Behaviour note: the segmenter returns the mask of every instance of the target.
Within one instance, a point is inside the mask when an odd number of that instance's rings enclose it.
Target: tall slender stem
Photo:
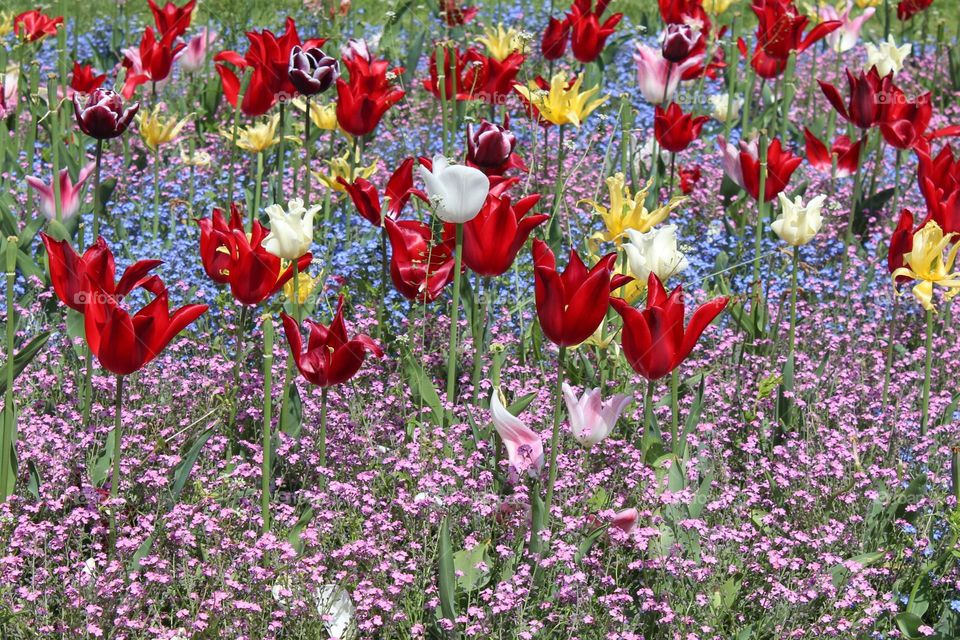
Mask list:
[[[100,189],[102,160],[103,140],[98,139],[96,149],[94,179],[93,210],[93,239],[94,243],[99,235],[99,211],[101,207],[100,200]],[[82,237],[81,239],[81,247],[83,246]]]
[[[96,242],[99,232],[100,187],[103,141],[98,139],[96,148],[93,195],[93,242]],[[83,387],[83,400],[82,423],[85,429],[89,424],[93,397],[92,388],[92,353],[88,345],[86,345],[85,364]],[[84,241],[83,224],[80,228],[80,248],[84,247]]]
[[[885,369],[884,383],[882,397],[882,404],[884,413],[888,405],[890,384],[891,380],[894,354],[894,346],[896,335],[897,321],[899,302],[898,296],[894,292],[893,299],[893,303],[889,325],[889,329]]]
[[[252,232],[254,221],[258,219],[261,199],[262,183],[264,164],[263,151],[258,151],[256,159],[256,176],[254,188],[254,195],[253,206],[250,212],[250,228]]]
[[[328,387],[323,387],[321,391],[321,415],[318,450],[319,463],[321,467],[326,467],[327,463],[326,449],[327,429],[327,415],[328,393]]]
[[[670,384],[671,408],[672,408],[671,423],[671,449],[675,455],[679,456],[683,455],[679,441],[679,367],[675,367],[671,373]]]
[[[4,402],[4,416],[0,438],[0,504],[6,501],[7,497],[12,493],[16,478],[11,481],[13,461],[13,435],[15,431],[14,393],[13,388],[15,362],[14,357],[16,324],[15,319],[15,285],[17,245],[18,239],[12,236],[7,239],[6,256],[6,383]]]
[[[264,385],[263,408],[262,441],[261,498],[261,512],[263,533],[270,531],[270,488],[272,472],[271,450],[272,446],[271,424],[272,418],[272,388],[273,378],[272,373],[274,334],[272,318],[269,313],[263,315],[264,352]]]
[[[928,428],[929,410],[929,402],[931,382],[932,362],[933,332],[934,326],[934,311],[931,309],[927,311],[926,336],[925,347],[926,351],[925,356],[925,366],[921,408],[920,437],[922,438],[926,436]]]
[[[795,350],[796,318],[797,284],[799,265],[799,247],[794,247],[792,257],[791,282],[790,317],[790,321],[788,351],[788,362],[793,362]]]
[[[554,493],[555,484],[558,473],[557,462],[559,447],[560,421],[562,396],[562,387],[564,380],[564,373],[566,361],[566,347],[561,346],[559,350],[555,388],[553,425],[551,435],[549,469],[544,511],[544,525],[548,530],[550,525],[550,514]]]
[[[111,503],[109,521],[110,532],[109,537],[109,557],[114,557],[116,550],[116,541],[117,537],[116,522],[117,501],[119,494],[120,472],[122,452],[122,405],[124,377],[117,374],[116,383],[113,441],[112,446],[112,472],[110,492]]]
[[[310,202],[312,187],[311,162],[311,144],[310,140],[311,132],[311,117],[310,113],[311,105],[309,95],[305,99],[306,106],[305,115],[305,123],[304,156],[306,168],[305,174],[304,197],[304,201],[307,207],[310,207]]]
[[[451,312],[450,339],[449,343],[447,377],[446,397],[451,406],[449,419],[452,424],[453,418],[453,406],[456,402],[456,374],[460,295],[462,259],[463,231],[463,223],[456,223],[456,237],[453,298]]]
[[[159,235],[159,212],[160,190],[160,178],[159,174],[160,156],[160,148],[158,144],[154,151],[153,166],[153,219],[152,236],[155,241]]]
[[[283,190],[285,154],[286,120],[286,104],[285,100],[281,100],[279,106],[279,121],[280,137],[277,154],[277,159],[276,163],[277,175],[276,185],[273,202],[283,202],[284,198]]]
[[[377,333],[378,339],[382,342],[384,334],[384,323],[383,312],[386,305],[388,268],[387,255],[387,234],[386,229],[381,220],[381,236],[380,240],[381,258],[380,294],[377,306]]]

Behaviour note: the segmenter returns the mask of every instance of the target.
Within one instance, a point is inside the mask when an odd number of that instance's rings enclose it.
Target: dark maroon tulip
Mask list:
[[[700,33],[689,26],[685,24],[669,24],[666,28],[664,38],[662,44],[662,54],[665,59],[674,63],[681,63],[687,59],[696,46],[700,37]]]
[[[290,80],[300,94],[310,96],[325,92],[334,84],[339,75],[339,65],[338,61],[324,53],[321,49],[314,47],[305,51],[299,46],[295,46],[291,51],[288,73]]]
[[[98,88],[91,93],[84,107],[80,107],[80,98],[77,93],[74,97],[73,102],[78,125],[83,132],[89,136],[101,140],[115,138],[125,132],[138,110],[140,105],[136,103],[124,110],[123,100],[119,94],[111,90]]]
[[[496,169],[504,165],[509,160],[517,142],[514,134],[505,127],[483,120],[478,129],[474,130],[472,125],[468,126],[467,145],[467,160],[483,170]]]

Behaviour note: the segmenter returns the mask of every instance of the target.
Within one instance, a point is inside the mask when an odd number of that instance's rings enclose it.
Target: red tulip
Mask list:
[[[565,54],[571,28],[569,19],[565,17],[563,20],[551,17],[541,39],[541,52],[546,60],[556,60],[560,58]]]
[[[654,131],[656,139],[663,149],[675,153],[685,150],[693,140],[697,139],[704,123],[710,119],[706,116],[693,116],[689,114],[684,114],[677,103],[671,103],[665,111],[658,104],[655,109]]]
[[[167,289],[156,277],[155,298],[132,317],[122,308],[115,297],[97,288],[92,278],[86,275],[91,289],[91,294],[84,317],[86,338],[91,351],[103,367],[118,375],[127,375],[138,371],[153,359],[185,328],[208,310],[207,305],[199,304],[187,305],[170,314]]]
[[[808,163],[819,171],[826,173],[833,173],[833,156],[837,157],[837,177],[846,177],[858,171],[863,138],[852,144],[849,137],[845,135],[839,136],[833,143],[830,149],[812,133],[809,129],[805,127],[806,153]]]
[[[755,0],[751,7],[758,19],[757,39],[758,47],[769,57],[779,61],[787,61],[791,52],[802,52],[821,39],[842,26],[842,22],[838,20],[820,22],[804,37],[803,31],[811,20],[798,11],[791,0]]]
[[[54,291],[63,304],[81,313],[85,312],[91,297],[91,283],[96,291],[121,299],[139,286],[156,293],[159,277],[146,275],[163,262],[159,260],[141,260],[128,267],[119,282],[115,281],[116,273],[114,257],[103,238],[99,237],[82,255],[78,255],[67,240],[58,241],[45,233],[41,233],[41,238],[47,250],[51,280]]]
[[[915,15],[925,10],[931,6],[934,0],[901,0],[897,6],[897,18],[902,21],[907,21]]]
[[[306,352],[303,351],[303,343],[299,327],[295,319],[282,312],[283,327],[295,362],[302,376],[311,383],[321,387],[328,387],[346,382],[358,372],[368,351],[378,357],[383,357],[383,351],[373,339],[363,334],[358,334],[352,339],[348,337],[342,314],[344,299],[341,294],[335,315],[329,327],[310,320],[303,321],[310,329]]]
[[[201,232],[200,243],[200,253],[204,269],[210,278],[221,284],[229,284],[234,298],[242,304],[257,305],[278,292],[293,275],[293,264],[283,268],[281,259],[266,251],[261,244],[268,232],[259,221],[254,221],[252,231],[249,236],[244,231],[242,213],[237,205],[231,205],[230,224],[225,221],[222,210],[215,208],[211,218],[197,220]],[[308,253],[298,259],[298,267],[301,272],[309,267],[313,256]]]
[[[338,181],[347,191],[361,216],[375,226],[383,226],[383,215],[384,205],[381,201],[380,194],[376,186],[368,180],[358,176],[351,184],[342,177],[338,177]],[[397,218],[411,196],[418,192],[413,189],[412,170],[414,162],[414,158],[406,158],[393,173],[387,183],[385,192],[387,213],[393,218]]]
[[[623,320],[622,346],[628,362],[635,371],[649,380],[657,380],[669,374],[686,359],[696,345],[701,335],[706,328],[727,305],[728,299],[722,296],[706,303],[694,312],[685,330],[683,326],[685,311],[682,286],[677,286],[668,297],[662,283],[655,274],[651,273],[648,278],[646,308],[642,311],[631,306],[622,299],[615,298],[610,301]]]
[[[106,79],[106,74],[96,75],[93,69],[92,65],[81,65],[76,61],[74,62],[70,82],[70,87],[75,93],[88,94],[101,86]]]
[[[914,225],[914,217],[911,211],[907,209],[902,209],[897,226],[891,237],[888,250],[888,270],[891,274],[904,265],[904,254],[910,252],[912,248],[914,232],[924,225],[919,225],[915,230]],[[899,276],[897,282],[905,282],[911,278],[905,276]]]
[[[460,7],[460,0],[440,0],[440,8],[441,16],[449,27],[461,26],[469,22],[476,16],[479,11],[478,7],[474,6]]]
[[[795,156],[788,150],[783,150],[779,139],[775,139],[768,144],[767,157],[767,172],[765,186],[764,201],[768,202],[772,200],[786,188],[793,173],[802,161],[802,158]],[[740,165],[745,190],[755,199],[759,199],[760,167],[759,157],[754,155],[749,148],[741,148],[739,155]]]
[[[224,94],[230,104],[236,108],[240,90],[240,78],[224,62],[242,70],[250,67],[252,71],[240,108],[245,115],[255,116],[265,114],[283,97],[292,97],[296,91],[288,72],[291,54],[294,47],[300,46],[304,49],[323,46],[325,39],[311,39],[301,43],[294,20],[288,17],[284,34],[278,37],[269,30],[247,33],[250,44],[245,54],[241,56],[235,51],[223,51],[214,57],[216,69],[221,78]]]
[[[361,57],[357,56],[342,60],[349,71],[349,81],[345,81],[342,77],[336,80],[338,99],[336,109],[337,120],[341,128],[352,135],[359,136],[367,135],[375,130],[386,111],[404,97],[405,91],[393,85],[388,78],[388,62],[381,60],[368,61]],[[402,73],[403,69],[398,68],[391,71],[394,76]]]
[[[161,9],[153,0],[148,0],[149,7],[154,16],[157,31],[162,37],[172,32],[174,38],[181,36],[187,31],[191,23],[192,15],[197,0],[191,0],[179,8],[171,2],[167,2]]]
[[[135,61],[128,57],[124,58],[123,65],[129,70],[121,93],[128,99],[132,96],[137,87],[148,82],[156,83],[166,79],[170,74],[173,62],[178,53],[187,45],[182,42],[175,42],[176,38],[173,32],[165,33],[158,41],[152,27],[146,27],[139,46],[139,58],[140,68],[139,73],[135,72]]]
[[[452,245],[448,241],[430,246],[433,240],[430,226],[420,222],[408,220],[396,222],[387,216],[384,221],[392,249],[390,268],[391,277],[397,291],[407,299],[429,302],[437,298],[445,287],[453,280],[455,264]]]
[[[919,161],[918,170],[918,181],[927,206],[929,217],[937,221],[945,233],[960,232],[960,159],[956,159],[951,146],[947,143],[936,157],[931,157],[929,148],[925,147],[916,149]]]
[[[680,180],[680,186],[681,192],[685,195],[689,195],[693,190],[695,186],[701,177],[701,170],[700,165],[695,165],[691,167],[680,167],[678,172]]]
[[[709,33],[711,29],[711,22],[700,0],[658,0],[658,7],[665,25],[676,24],[699,25],[701,33]]]
[[[614,13],[601,24],[600,20],[611,0],[597,0],[596,7],[592,8],[593,0],[575,0],[566,18],[572,27],[571,34],[571,46],[574,56],[578,61],[586,63],[596,60],[602,52],[607,40],[614,32],[616,26],[623,17],[622,13]]]
[[[502,183],[492,189],[477,216],[464,224],[462,261],[469,269],[482,276],[499,276],[510,268],[532,230],[549,218],[547,214],[527,215],[540,199],[540,194],[529,195],[512,204],[510,196],[502,193],[514,183],[516,179]],[[455,225],[445,224],[445,239],[452,242],[455,232]]]
[[[535,297],[538,316],[544,335],[557,345],[565,347],[580,344],[594,333],[605,317],[610,302],[610,293],[633,279],[628,276],[612,276],[617,253],[611,253],[600,259],[593,269],[588,270],[575,250],[571,249],[569,261],[565,270],[561,273],[557,271],[555,256],[546,243],[536,238],[533,242],[533,251],[535,282]]]
[[[31,42],[39,40],[49,35],[56,35],[58,25],[63,24],[63,17],[52,18],[38,9],[19,13],[13,20],[15,34]]]
[[[868,72],[861,71],[856,77],[847,68],[846,72],[850,93],[849,102],[845,105],[839,91],[831,84],[818,80],[822,91],[836,111],[845,119],[861,129],[867,129],[882,121],[887,98],[893,94],[893,73],[881,78],[874,65]]]
[[[443,55],[445,68],[444,97],[449,100],[482,100],[492,104],[501,103],[504,97],[512,91],[519,70],[525,59],[523,55],[517,52],[513,52],[501,61],[483,54],[472,47],[461,53],[458,49],[444,49]],[[441,97],[436,56],[430,56],[430,77],[423,81],[423,86],[436,97]]]

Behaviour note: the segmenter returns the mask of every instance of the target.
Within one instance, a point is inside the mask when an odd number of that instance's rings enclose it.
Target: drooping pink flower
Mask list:
[[[585,447],[589,448],[605,439],[612,431],[622,411],[631,401],[631,397],[621,394],[616,394],[604,402],[599,388],[587,390],[579,398],[568,384],[564,383],[562,389],[565,402],[567,407],[571,429],[576,440]]]
[[[658,105],[671,101],[685,72],[700,65],[704,58],[703,54],[690,57],[680,64],[675,64],[665,59],[660,48],[656,48],[640,44],[637,48],[634,59],[637,65],[639,89],[649,104]]]
[[[495,390],[491,397],[490,405],[494,427],[504,443],[510,464],[519,474],[525,472],[532,476],[538,475],[544,465],[544,453],[543,444],[538,434],[525,425],[520,419],[510,413],[502,403],[499,390]]]

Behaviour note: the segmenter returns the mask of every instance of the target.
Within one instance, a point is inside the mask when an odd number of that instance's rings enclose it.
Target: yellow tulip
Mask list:
[[[14,16],[13,12],[3,11],[0,14],[0,37],[5,37],[14,30]]]
[[[212,158],[211,154],[203,150],[199,149],[192,151],[188,151],[181,147],[180,150],[180,154],[181,162],[187,166],[200,167],[208,167],[212,162]]]
[[[322,277],[322,273],[316,277],[312,277],[307,273],[303,272],[299,272],[297,276],[296,290],[297,296],[297,304],[304,305],[316,287],[320,282]],[[285,299],[289,300],[293,300],[295,290],[293,277],[288,282],[284,284],[283,291]]]
[[[358,148],[352,167],[349,161],[350,150],[346,151],[343,155],[334,157],[326,162],[329,168],[329,174],[325,175],[316,172],[312,173],[330,189],[341,192],[347,191],[339,182],[338,178],[342,177],[346,182],[351,183],[358,177],[367,178],[371,177],[376,171],[380,159],[374,159],[372,163],[365,167],[359,166],[360,156]]]
[[[485,31],[483,37],[478,38],[478,42],[485,46],[491,57],[499,61],[502,61],[515,51],[521,50],[523,45],[519,30],[512,28],[506,29],[502,24],[498,24],[496,28],[488,27]]]
[[[855,4],[861,9],[869,7],[876,7],[881,5],[883,0],[855,0]]]
[[[338,129],[338,121],[336,115],[336,103],[334,102],[324,105],[311,102],[310,105],[309,117],[313,125],[322,130],[331,131]],[[300,98],[296,98],[293,103],[296,107],[302,111],[306,111],[306,101]]]
[[[557,125],[570,124],[579,127],[584,119],[597,108],[609,99],[609,95],[590,100],[593,96],[599,92],[599,87],[593,87],[581,92],[580,88],[583,80],[582,76],[578,76],[573,84],[568,88],[568,81],[564,73],[557,73],[551,79],[549,91],[544,91],[533,84],[528,87],[516,86],[517,91],[537,109],[545,120]]]
[[[145,144],[150,150],[155,151],[161,146],[174,140],[188,121],[189,116],[179,121],[174,117],[164,118],[160,115],[160,108],[158,104],[152,111],[143,111],[137,117],[139,132]]]
[[[952,233],[944,235],[941,228],[935,221],[931,220],[914,234],[911,251],[904,254],[904,266],[897,269],[891,274],[896,288],[897,278],[904,276],[919,282],[913,287],[912,292],[925,310],[935,311],[932,303],[935,284],[946,289],[943,299],[948,300],[960,292],[960,272],[952,272],[960,244],[954,244],[944,259],[943,251],[958,234]]]
[[[678,197],[650,212],[644,205],[653,181],[647,183],[636,195],[632,194],[623,174],[619,172],[606,179],[609,195],[610,207],[605,207],[593,200],[580,200],[581,203],[590,204],[603,220],[606,230],[595,235],[596,239],[619,244],[628,229],[634,229],[642,233],[646,232],[669,216],[670,212],[679,206],[685,198]]]
[[[703,0],[702,5],[705,11],[709,14],[714,15],[718,15],[726,11],[732,3],[732,0]]]
[[[278,133],[279,115],[275,115],[258,124],[253,124],[238,130],[235,144],[241,149],[255,153],[259,153],[267,150],[281,141]],[[221,131],[221,135],[229,140],[233,140],[232,131]],[[287,136],[287,140],[295,143],[299,141],[296,137]]]

